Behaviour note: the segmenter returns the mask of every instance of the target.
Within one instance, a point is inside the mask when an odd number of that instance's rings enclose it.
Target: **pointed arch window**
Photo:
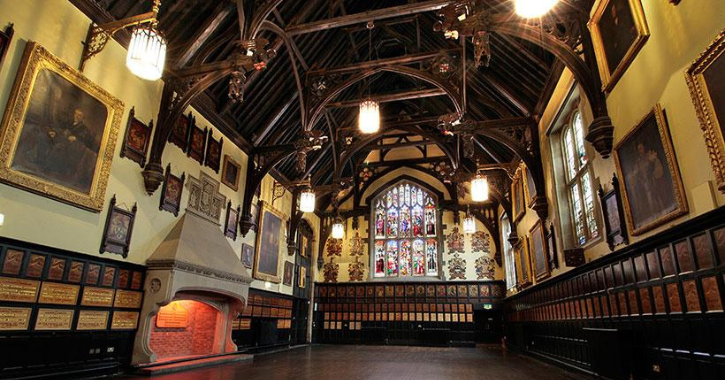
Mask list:
[[[371,239],[372,274],[374,278],[413,278],[439,275],[439,220],[438,199],[436,195],[413,182],[403,180],[389,187],[373,198],[370,223]]]

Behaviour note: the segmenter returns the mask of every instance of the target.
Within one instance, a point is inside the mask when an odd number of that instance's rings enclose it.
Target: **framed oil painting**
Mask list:
[[[170,212],[177,216],[179,211],[185,178],[185,173],[182,173],[181,178],[171,174],[170,164],[166,167],[165,180],[163,184],[159,209]]]
[[[257,235],[256,250],[253,269],[253,277],[260,280],[280,283],[279,271],[279,267],[281,260],[284,237],[282,229],[284,224],[284,215],[278,211],[266,202],[261,201],[260,220]]]
[[[173,144],[178,146],[182,151],[186,153],[189,145],[189,138],[191,127],[194,123],[194,119],[192,116],[191,112],[187,115],[181,115],[175,124],[169,136],[169,141]]]
[[[664,112],[658,103],[646,117],[614,147],[614,154],[619,178],[622,182],[625,214],[633,236],[641,234],[687,213],[688,207]]]
[[[645,43],[650,35],[641,0],[597,0],[593,7],[593,15],[588,25],[591,32],[592,40],[602,83],[602,91],[611,91]]]
[[[546,236],[548,252],[549,268],[559,268],[558,256],[557,251],[555,233],[554,224],[552,223],[549,227],[548,233]]]
[[[236,240],[238,229],[239,216],[240,212],[240,207],[233,208],[230,200],[227,205],[225,224],[225,235],[233,240]]]
[[[100,253],[109,252],[118,254],[125,258],[128,256],[133,226],[138,205],[134,204],[130,211],[124,209],[116,206],[116,197],[114,195],[110,202],[109,208],[100,248]]]
[[[1,65],[8,50],[14,34],[14,24],[11,23],[7,26],[5,31],[0,32],[0,65]]]
[[[130,112],[127,124],[122,147],[120,154],[121,157],[126,157],[139,164],[142,169],[145,166],[146,158],[151,141],[153,125],[153,120],[147,125],[135,118],[135,110],[133,107]]]
[[[624,216],[622,209],[621,196],[618,178],[614,175],[612,181],[612,188],[609,192],[605,193],[600,185],[598,192],[602,208],[605,225],[607,242],[611,252],[616,246],[628,243],[628,238]]]
[[[238,185],[240,177],[241,169],[241,165],[232,159],[229,155],[225,155],[224,157],[222,169],[221,182],[236,192],[238,189]]]
[[[298,287],[302,289],[306,288],[307,278],[307,268],[304,266],[299,266],[298,285]]]
[[[29,41],[26,46],[10,96],[0,129],[0,181],[81,208],[96,212],[102,209],[115,146],[123,112],[123,103],[50,53],[37,43]]]
[[[207,147],[204,160],[204,165],[209,167],[217,173],[218,173],[221,165],[221,158],[223,142],[223,136],[218,140],[214,139],[211,129],[208,133]]]
[[[525,167],[523,171],[524,176],[524,180],[526,192],[525,202],[528,207],[532,207],[536,199],[537,193],[533,177],[528,167]]]
[[[530,235],[530,250],[533,263],[533,274],[537,281],[545,278],[550,275],[549,259],[547,251],[548,247],[545,236],[544,227],[540,219],[538,220],[529,231]]]
[[[243,264],[245,267],[250,269],[253,267],[254,255],[254,248],[250,245],[243,243],[242,246],[242,255],[241,260]]]
[[[283,284],[287,286],[291,286],[292,284],[292,280],[294,269],[294,264],[291,262],[285,261],[284,264],[283,280]]]
[[[530,260],[529,243],[528,238],[524,237],[521,243],[517,249],[519,266],[519,285],[524,286],[530,285],[532,281],[530,276],[531,270]]]
[[[725,30],[723,30],[686,72],[686,78],[690,92],[705,140],[718,188],[720,192],[725,193],[725,53]]]
[[[204,157],[208,128],[202,129],[193,124],[192,123],[190,132],[189,145],[187,155],[201,164],[203,164],[204,160]]]
[[[517,170],[512,181],[511,193],[512,195],[512,205],[514,218],[514,222],[518,222],[525,214],[525,210],[524,191],[522,173],[522,167],[520,166]]]

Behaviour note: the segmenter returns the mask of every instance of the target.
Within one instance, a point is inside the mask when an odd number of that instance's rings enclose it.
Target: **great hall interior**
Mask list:
[[[145,378],[180,379],[725,379],[725,0],[0,0],[0,379]]]

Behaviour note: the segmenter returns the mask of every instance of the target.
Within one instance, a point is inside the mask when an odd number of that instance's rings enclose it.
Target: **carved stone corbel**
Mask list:
[[[601,156],[606,159],[610,156],[612,150],[614,129],[610,116],[606,115],[595,118],[590,125],[588,134],[585,136],[586,140],[592,144],[592,145]]]

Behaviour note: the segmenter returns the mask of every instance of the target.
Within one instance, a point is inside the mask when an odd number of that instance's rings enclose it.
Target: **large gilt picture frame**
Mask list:
[[[660,105],[656,104],[653,110],[646,115],[614,148],[614,154],[618,177],[622,183],[625,214],[632,236],[640,235],[687,213],[688,206],[664,112]]]
[[[517,222],[524,216],[526,207],[525,204],[524,184],[523,171],[524,171],[523,166],[519,166],[516,172],[512,181],[511,190],[511,194],[513,214],[514,216],[512,221]]]
[[[253,277],[260,280],[276,283],[280,283],[280,276],[279,276],[284,238],[282,235],[285,218],[283,214],[264,201],[260,201],[261,205],[259,226],[256,237],[256,246],[255,257],[253,267]]]
[[[719,191],[725,194],[725,53],[725,29],[719,33],[717,37],[691,66],[685,74],[692,99],[703,133]]]
[[[0,181],[89,211],[98,212],[103,208],[104,199],[124,107],[122,102],[50,53],[36,42],[29,41],[25,49],[0,128]]]
[[[621,77],[628,68],[649,37],[650,33],[643,9],[641,0],[597,0],[593,7],[593,15],[588,24],[596,57],[602,83],[602,91],[611,91]]]
[[[544,226],[539,218],[529,231],[530,235],[529,243],[532,244],[530,248],[533,274],[537,281],[541,280],[550,276],[549,257],[548,252],[548,245],[545,234]]]

